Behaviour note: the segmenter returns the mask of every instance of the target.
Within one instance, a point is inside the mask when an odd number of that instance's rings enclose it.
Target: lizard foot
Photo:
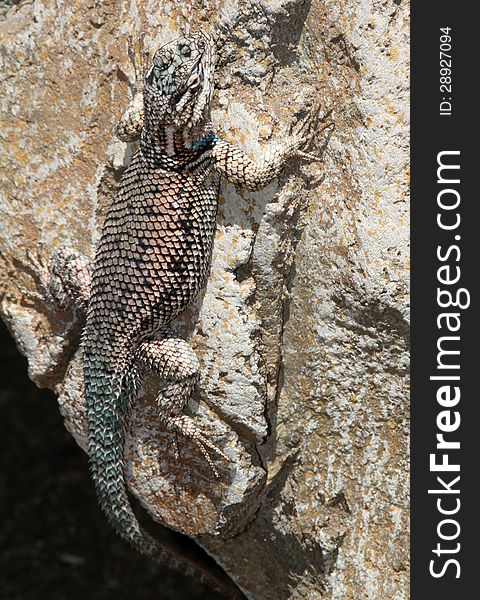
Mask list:
[[[225,461],[230,462],[230,460],[217,445],[212,442],[210,438],[212,437],[211,433],[202,427],[200,427],[192,417],[185,415],[174,415],[165,420],[167,427],[173,431],[175,435],[175,454],[178,458],[178,442],[175,434],[179,433],[185,437],[192,440],[203,456],[214,473],[216,478],[220,477],[217,469],[208,451],[209,450],[214,452],[223,458]]]
[[[131,92],[132,98],[130,103],[125,110],[120,120],[116,125],[115,129],[115,133],[119,139],[125,142],[133,142],[138,141],[143,123],[143,79],[149,60],[149,54],[145,49],[144,40],[145,34],[143,31],[135,42],[132,36],[128,37],[127,50],[128,55],[133,71],[133,80],[123,69],[118,67],[123,79],[127,82]]]
[[[334,122],[328,119],[333,111],[331,109],[321,117],[321,107],[319,103],[310,110],[306,118],[294,124],[290,124],[289,135],[291,140],[292,150],[292,155],[303,159],[315,161],[321,161],[323,157],[304,151],[304,148],[308,147],[322,132],[329,128],[334,126]],[[318,127],[320,123],[324,123],[322,127]]]
[[[91,261],[88,257],[69,248],[63,246],[56,249],[47,261],[41,254],[40,249],[32,250],[27,250],[25,259],[14,258],[14,260],[20,268],[32,276],[36,284],[37,290],[33,291],[18,285],[19,291],[33,301],[39,301],[57,309],[77,309],[84,313],[89,300],[91,280]]]
[[[13,257],[12,262],[23,271],[29,274],[35,282],[37,288],[36,292],[20,283],[16,284],[19,292],[30,300],[51,304],[52,299],[50,291],[50,272],[46,262],[38,248],[35,250],[27,250],[24,258]]]
[[[137,93],[142,91],[143,85],[143,78],[144,74],[147,69],[150,62],[150,54],[145,47],[145,40],[146,32],[142,30],[136,39],[129,35],[127,42],[127,53],[134,72],[134,81],[131,87],[134,95]]]

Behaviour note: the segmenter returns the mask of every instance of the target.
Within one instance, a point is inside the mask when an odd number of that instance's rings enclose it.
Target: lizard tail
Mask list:
[[[129,395],[128,385],[118,377],[98,372],[92,373],[94,369],[85,366],[85,389],[87,405],[88,442],[91,472],[100,505],[114,529],[138,551],[151,558],[206,584],[225,598],[238,599],[243,597],[231,584],[223,581],[190,558],[179,555],[179,551],[169,544],[158,541],[141,527],[133,511],[128,496],[124,476],[124,452],[125,424],[128,407]]]

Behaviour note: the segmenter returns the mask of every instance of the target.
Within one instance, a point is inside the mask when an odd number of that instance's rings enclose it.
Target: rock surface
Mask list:
[[[127,444],[129,484],[153,517],[196,538],[213,555],[251,598],[408,599],[408,7],[400,0],[201,2],[153,2],[149,0],[61,3],[39,0],[32,3],[2,3],[0,14],[1,66],[0,159],[2,230],[0,254],[2,315],[29,363],[29,374],[36,383],[56,390],[66,425],[82,446],[84,439],[81,363],[77,354],[79,325],[69,313],[54,313],[22,290],[34,290],[33,278],[20,263],[29,248],[47,256],[57,245],[69,245],[91,256],[104,214],[133,149],[114,138],[113,127],[128,102],[133,71],[126,54],[126,40],[144,30],[149,50],[177,36],[181,29],[202,29],[220,34],[222,51],[212,117],[219,133],[254,156],[302,112],[312,97],[319,97],[336,126],[316,141],[323,163],[292,162],[278,183],[254,194],[224,184],[211,278],[201,298],[175,325],[194,345],[203,367],[197,402],[191,407],[221,439],[232,464],[219,464],[220,480],[216,480],[193,447],[181,447],[181,462],[175,461],[172,445],[157,425],[153,400],[156,382],[149,381],[135,408]]]

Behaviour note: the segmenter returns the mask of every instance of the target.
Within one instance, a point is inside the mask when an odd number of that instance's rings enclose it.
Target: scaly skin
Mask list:
[[[198,360],[189,345],[169,331],[168,324],[185,310],[205,282],[209,267],[215,231],[220,177],[251,190],[261,188],[278,176],[288,159],[294,156],[314,158],[301,151],[311,140],[318,118],[318,111],[313,111],[295,132],[270,148],[260,163],[254,163],[237,149],[214,135],[208,123],[208,111],[213,89],[214,43],[208,35],[197,32],[169,43],[157,51],[143,77],[143,89],[138,92],[117,129],[117,136],[130,141],[140,136],[139,147],[125,173],[107,215],[91,269],[87,257],[61,248],[41,276],[43,287],[57,302],[86,309],[86,324],[82,339],[90,466],[99,501],[113,527],[139,551],[205,580],[209,579],[196,566],[161,546],[141,528],[130,506],[124,479],[124,444],[126,417],[145,369],[156,371],[165,381],[157,398],[161,422],[169,430],[192,438],[213,469],[214,465],[207,449],[226,458],[192,417],[182,413],[198,377]],[[209,580],[215,589],[219,589],[218,582]]]

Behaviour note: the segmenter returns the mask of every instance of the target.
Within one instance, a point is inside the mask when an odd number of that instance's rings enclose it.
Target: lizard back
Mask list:
[[[219,178],[211,167],[211,162],[206,148],[201,151],[185,151],[181,154],[182,161],[192,165],[191,170],[159,167],[139,149],[124,174],[114,201],[107,214],[95,260],[86,336],[99,338],[104,348],[109,336],[134,337],[136,332],[148,333],[156,331],[181,313],[194,298],[207,274],[212,250],[218,202]]]

